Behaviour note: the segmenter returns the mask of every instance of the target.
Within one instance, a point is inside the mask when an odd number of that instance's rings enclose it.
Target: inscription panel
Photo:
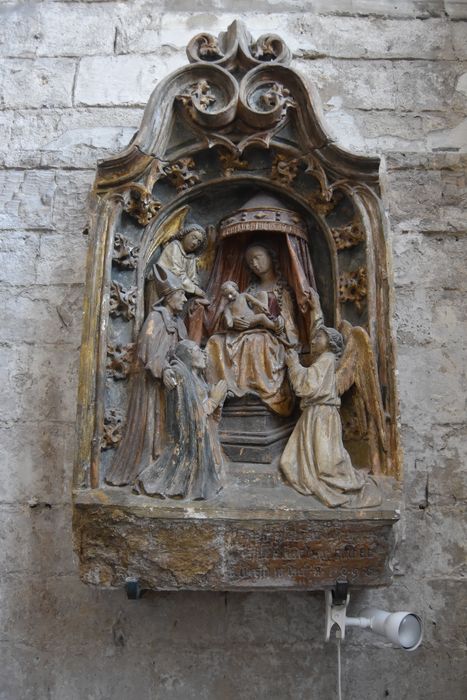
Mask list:
[[[86,582],[114,586],[123,586],[129,569],[140,581],[142,587],[154,590],[176,590],[182,588],[197,590],[272,590],[276,589],[317,590],[334,585],[336,579],[345,579],[353,586],[383,585],[391,582],[388,562],[392,541],[390,522],[345,520],[339,521],[304,520],[294,521],[264,520],[231,520],[217,519],[207,522],[197,518],[180,520],[172,518],[134,517],[119,508],[101,509],[81,507],[75,522],[81,553],[81,575]],[[96,567],[96,561],[105,562],[106,567]],[[89,559],[83,555],[89,550],[93,553]]]
[[[388,553],[390,526],[372,523],[370,530],[367,523],[343,523],[311,521],[276,523],[255,523],[236,527],[226,533],[226,569],[229,573],[231,583],[241,587],[296,587],[312,588],[316,586],[331,585],[339,578],[345,578],[353,585],[372,585],[388,576],[386,560]]]

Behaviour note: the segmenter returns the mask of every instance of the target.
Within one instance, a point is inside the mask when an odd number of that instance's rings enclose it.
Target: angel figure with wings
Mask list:
[[[346,329],[348,339],[344,350],[344,337],[336,330],[322,325],[316,329],[310,347],[313,361],[310,367],[302,366],[296,351],[292,349],[287,350],[286,359],[290,381],[295,393],[301,400],[302,413],[286,446],[280,462],[281,470],[289,484],[301,494],[313,495],[329,507],[364,508],[378,506],[382,500],[381,494],[374,480],[363,471],[355,469],[343,444],[341,419],[339,412],[341,394],[355,384],[361,385],[367,380],[361,378],[362,354],[371,353],[369,344],[362,346],[361,333],[366,333],[362,328]],[[373,365],[366,369],[366,375],[373,372]],[[371,391],[371,384],[364,395],[367,399]],[[379,418],[374,420],[379,425]]]

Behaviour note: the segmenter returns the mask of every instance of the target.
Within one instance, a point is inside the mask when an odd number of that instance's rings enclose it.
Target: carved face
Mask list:
[[[253,273],[259,276],[268,272],[272,269],[272,261],[269,253],[263,246],[253,246],[246,252],[246,261],[248,266]]]
[[[319,330],[314,336],[310,343],[310,348],[312,355],[316,356],[320,355],[328,350],[329,346],[329,340],[327,335],[325,331]]]
[[[222,294],[229,302],[233,301],[238,297],[239,293],[237,286],[235,284],[231,284],[225,283],[222,287]]]
[[[182,245],[185,252],[190,253],[195,252],[202,244],[204,240],[204,234],[200,231],[196,230],[192,230],[187,233],[184,237],[182,241]]]
[[[166,305],[171,311],[175,313],[179,313],[183,311],[184,305],[186,301],[186,296],[184,290],[177,290],[169,295],[166,299]]]
[[[198,347],[194,347],[191,351],[191,365],[193,369],[205,369],[206,365],[206,356],[203,350]]]

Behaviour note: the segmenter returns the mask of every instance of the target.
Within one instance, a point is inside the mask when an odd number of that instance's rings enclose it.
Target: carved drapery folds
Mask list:
[[[201,32],[186,47],[190,64],[161,79],[149,100],[140,129],[123,153],[99,163],[94,190],[92,262],[82,356],[80,407],[80,450],[77,462],[77,482],[89,488],[123,492],[143,509],[160,507],[140,485],[138,464],[130,479],[107,479],[119,454],[123,473],[135,454],[158,484],[167,480],[158,471],[160,463],[180,464],[178,447],[163,445],[165,413],[197,405],[197,416],[216,453],[217,429],[224,448],[240,452],[227,471],[236,488],[254,492],[275,523],[278,541],[287,535],[262,486],[280,489],[289,514],[300,511],[293,488],[281,480],[277,461],[296,427],[301,383],[313,361],[312,339],[320,325],[340,331],[349,350],[346,382],[341,394],[332,397],[334,434],[341,432],[353,466],[387,478],[400,476],[393,342],[390,327],[390,282],[378,179],[379,159],[351,155],[331,142],[321,124],[315,94],[290,64],[291,55],[282,38],[270,33],[255,39],[239,21],[217,37]],[[190,569],[182,583],[174,573],[168,584],[162,567],[147,573],[149,587],[237,588],[288,587],[317,588],[333,583],[341,571],[331,545],[325,544],[323,573],[288,560],[274,568],[266,561],[263,574],[251,573],[247,558],[234,564],[223,555],[199,575]],[[254,374],[259,357],[282,373],[276,394],[284,400],[279,409],[264,393],[245,397],[239,375],[226,390],[221,376],[215,402],[198,354],[199,366],[177,364],[176,347],[187,336],[213,358],[230,358],[233,372]],[[388,581],[384,555],[374,568],[349,565],[359,586]],[[251,549],[256,535],[239,523],[237,531],[214,536]],[[274,280],[269,289],[258,289],[262,273],[253,260],[255,254],[267,264]],[[292,349],[297,353],[295,395],[287,384],[292,374],[284,359]],[[223,518],[221,501],[202,512],[210,533],[211,513]],[[367,387],[361,357],[366,357],[371,377]],[[198,452],[185,462],[207,464]],[[182,517],[194,539],[189,511]],[[244,305],[240,321],[231,311]],[[390,546],[387,528],[381,552]],[[174,292],[187,297],[176,306]],[[109,578],[115,586],[120,576],[113,571]],[[170,497],[177,491],[172,483],[166,487]],[[350,539],[362,536],[350,527]],[[395,517],[386,513],[385,527]],[[233,500],[236,510],[244,505]]]

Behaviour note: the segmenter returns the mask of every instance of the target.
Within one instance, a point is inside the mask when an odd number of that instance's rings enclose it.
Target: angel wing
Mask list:
[[[345,339],[345,348],[337,369],[336,376],[337,392],[342,395],[354,386],[353,400],[355,404],[354,409],[360,423],[368,437],[372,463],[374,472],[382,472],[387,450],[387,439],[384,413],[376,363],[370,339],[366,331],[360,327],[353,327],[348,321],[343,321],[339,329]]]
[[[162,246],[174,237],[178,230],[183,226],[190,207],[186,204],[169,216],[157,229],[148,247],[146,255],[146,260],[149,261],[159,246]]]
[[[216,250],[216,228],[209,224],[206,228],[207,234],[207,238],[206,245],[204,251],[200,254],[198,258],[198,262],[197,266],[199,270],[210,270],[214,261]]]

